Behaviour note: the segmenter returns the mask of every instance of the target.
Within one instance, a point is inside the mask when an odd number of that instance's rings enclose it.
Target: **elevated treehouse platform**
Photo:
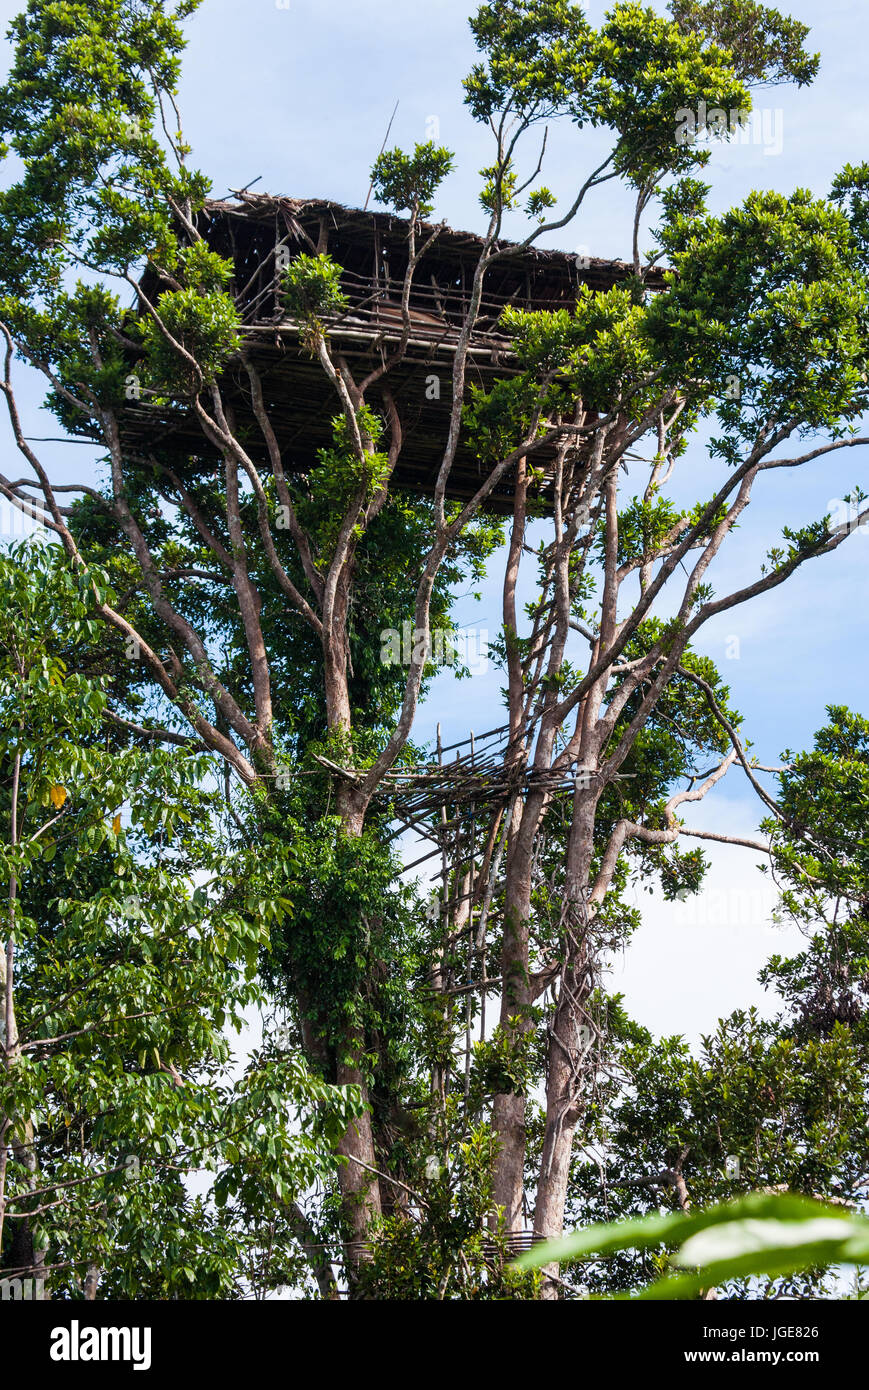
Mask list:
[[[246,344],[262,376],[264,403],[281,446],[286,471],[305,471],[314,465],[318,449],[331,443],[330,421],[340,407],[320,365],[301,344],[299,326],[281,305],[274,250],[284,242],[290,255],[328,253],[343,269],[341,282],[349,308],[328,325],[332,351],[343,355],[359,381],[397,345],[401,331],[400,293],[407,264],[407,221],[390,214],[350,209],[330,201],[281,198],[245,193],[233,202],[209,201],[199,223],[210,246],[233,261]],[[483,241],[474,234],[444,228],[417,268],[411,303],[413,330],[404,360],[388,377],[402,422],[404,446],[392,485],[418,493],[431,493],[445,443],[453,358]],[[516,370],[509,343],[498,323],[507,305],[540,311],[573,307],[580,282],[602,291],[632,274],[625,262],[578,257],[561,251],[530,248],[496,262],[487,274],[481,313],[470,347],[468,380],[485,388]],[[124,438],[131,450],[214,467],[216,459],[191,412],[168,412],[142,399],[125,411]],[[222,383],[237,429],[253,456],[267,468],[265,451],[251,407],[247,376],[240,363]],[[451,479],[450,494],[460,499],[473,495],[482,476],[481,465],[467,445],[460,445]],[[509,509],[511,489],[509,480],[490,503],[496,511]],[[427,377],[439,377],[441,399],[427,399]],[[646,283],[660,289],[661,272],[653,272]],[[433,224],[421,224],[420,241],[432,232]],[[378,409],[376,388],[368,402]]]

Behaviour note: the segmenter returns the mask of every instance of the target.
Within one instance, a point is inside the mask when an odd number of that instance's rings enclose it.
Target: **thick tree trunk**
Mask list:
[[[371,1258],[370,1242],[373,1224],[382,1216],[382,1205],[376,1169],[376,1158],[368,1086],[358,1061],[366,1049],[363,1037],[351,1036],[339,1042],[336,1076],[337,1084],[358,1086],[366,1109],[348,1128],[337,1147],[344,1161],[339,1166],[339,1178],[345,1222],[350,1234],[346,1257],[346,1266],[352,1295],[360,1265]],[[347,679],[348,653],[346,630],[346,589],[340,589],[336,603],[336,621],[331,631],[324,635],[325,677],[328,727],[332,732],[351,732],[351,712]],[[350,784],[342,783],[337,788],[336,805],[345,833],[351,837],[361,837],[367,807],[358,801]]]
[[[499,1215],[492,1220],[493,1229],[503,1221],[503,1229],[508,1235],[521,1231],[523,1223],[524,1169],[526,1137],[525,1118],[526,1096],[518,1093],[502,1093],[494,1097],[493,1110],[493,1126],[499,1142],[493,1184],[493,1203]]]
[[[338,1152],[344,1159],[339,1168],[339,1181],[342,1195],[345,1220],[350,1232],[350,1239],[347,1252],[347,1267],[352,1289],[359,1266],[371,1258],[370,1244],[372,1224],[381,1216],[382,1210],[378,1179],[374,1172],[376,1161],[370,1110],[366,1109],[348,1128],[338,1145]],[[356,1065],[338,1060],[337,1081],[339,1085],[355,1085],[361,1088],[364,1102],[368,1105],[368,1091],[363,1075]],[[361,1049],[361,1040],[350,1039],[349,1045],[357,1055]]]
[[[344,1216],[350,1235],[346,1258],[348,1276],[352,1286],[360,1263],[370,1258],[370,1224],[382,1213],[377,1177],[368,1170],[376,1166],[371,1116],[367,1109],[346,1131],[337,1148],[343,1160],[339,1165],[338,1180],[343,1200]],[[358,1085],[368,1106],[368,1088],[358,1068],[335,1054],[336,1049],[330,1048],[321,1027],[313,1016],[314,1006],[307,992],[297,988],[303,1046],[309,1061],[323,1077],[333,1079],[337,1085]],[[362,1049],[359,1038],[348,1037],[337,1051],[343,1051],[345,1059],[358,1056]],[[312,1269],[322,1289],[322,1260],[315,1260]]]
[[[534,1234],[548,1240],[562,1235],[575,1131],[583,1109],[585,1079],[582,1055],[588,1050],[589,1038],[582,1031],[585,1007],[592,986],[593,974],[587,968],[591,944],[588,939],[589,898],[597,793],[576,789],[568,848],[564,906],[565,960],[558,1001],[550,1033],[547,1060],[545,1129],[535,1208]],[[544,1299],[557,1299],[556,1265],[545,1267],[541,1294]]]
[[[515,1049],[519,1049],[530,1026],[530,1007],[533,1001],[529,972],[529,926],[531,895],[531,869],[539,796],[529,797],[523,809],[518,803],[514,823],[514,831],[508,847],[506,870],[504,928],[501,955],[502,984],[500,1025],[504,1039]],[[524,1092],[504,1091],[494,1096],[492,1122],[498,1145],[493,1178],[493,1205],[503,1211],[503,1227],[508,1234],[522,1230],[526,1141]]]
[[[339,1144],[338,1150],[344,1159],[339,1169],[339,1179],[343,1200],[345,1220],[350,1232],[350,1242],[347,1253],[347,1267],[352,1289],[359,1266],[371,1258],[370,1242],[372,1224],[383,1214],[379,1183],[375,1172],[376,1160],[368,1084],[357,1061],[365,1050],[364,1038],[352,1036],[342,1042],[336,1068],[336,1080],[339,1085],[354,1085],[360,1089],[365,1110],[349,1127]],[[352,836],[361,836],[364,822],[364,810],[357,807],[346,790],[339,790],[338,807],[346,833]]]
[[[584,990],[573,970],[567,972],[551,1032],[547,1059],[546,1120],[534,1220],[534,1237],[549,1240],[562,1236],[574,1137],[581,1113],[580,1075],[583,1041],[580,1031]],[[557,1275],[557,1265],[545,1266],[541,1295],[545,1299],[558,1298],[558,1287],[552,1276]]]

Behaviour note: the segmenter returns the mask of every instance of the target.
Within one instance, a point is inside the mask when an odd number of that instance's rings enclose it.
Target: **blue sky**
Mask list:
[[[365,200],[370,169],[396,101],[400,103],[389,142],[408,147],[427,138],[437,117],[440,141],[457,152],[457,167],[444,186],[435,212],[455,226],[481,230],[477,170],[491,159],[489,140],[462,106],[461,79],[475,57],[467,22],[470,0],[248,0],[207,0],[191,21],[181,98],[185,132],[218,197],[259,177],[257,191],[330,198],[358,206]],[[869,606],[869,535],[856,534],[833,558],[804,568],[788,585],[708,629],[701,645],[720,663],[761,761],[774,762],[784,747],[806,747],[831,701],[869,712],[865,690]],[[759,996],[751,981],[760,962],[786,942],[765,924],[767,911],[750,853],[729,848],[709,855],[714,866],[704,900],[674,908],[647,899],[646,919],[618,979],[636,1013],[652,1026],[695,1033],[722,1011]],[[812,27],[810,46],[822,52],[822,70],[812,89],[772,88],[755,96],[782,134],[780,153],[766,154],[761,143],[716,149],[708,173],[714,210],[737,204],[755,186],[788,192],[799,185],[823,195],[837,168],[867,158],[869,34],[863,7],[843,0],[794,0],[788,11]],[[710,577],[719,594],[757,573],[760,558],[785,525],[799,525],[822,514],[868,470],[860,450],[766,479],[747,520]],[[459,737],[500,723],[499,676],[493,671],[456,685],[450,675],[439,678],[421,718],[420,733],[432,733],[435,716],[443,719],[445,735]],[[629,199],[608,183],[574,228],[558,234],[551,243],[614,258],[630,253]],[[565,199],[600,158],[604,137],[564,127],[552,131],[543,177]],[[698,826],[750,831],[759,815],[743,783],[734,774],[691,819]],[[689,501],[706,494],[713,471],[698,446],[683,464],[679,496]],[[480,605],[462,601],[460,621],[498,630],[497,569]],[[81,477],[88,449],[45,445],[45,454],[58,476]],[[37,412],[39,396],[28,382],[21,394],[31,434],[57,434],[53,420]],[[586,6],[592,22],[601,19],[606,5],[593,0]],[[727,641],[739,637],[739,659],[725,659]],[[0,0],[4,26],[20,5]]]

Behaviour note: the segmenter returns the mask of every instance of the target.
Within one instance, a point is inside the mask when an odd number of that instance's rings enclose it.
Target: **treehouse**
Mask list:
[[[315,463],[318,449],[332,442],[330,422],[340,407],[321,366],[301,342],[300,326],[282,306],[275,248],[285,244],[285,257],[326,253],[341,266],[347,310],[327,323],[332,354],[343,356],[358,382],[397,345],[402,330],[401,291],[408,256],[406,220],[387,213],[356,210],[325,200],[301,200],[243,193],[235,202],[209,201],[200,217],[200,229],[213,249],[234,261],[234,290],[243,318],[246,345],[260,372],[265,406],[282,450],[286,471],[305,471]],[[417,267],[410,303],[412,331],[404,358],[387,378],[402,422],[403,447],[392,485],[422,494],[432,492],[446,438],[453,356],[468,307],[474,271],[484,242],[476,235],[444,227]],[[480,315],[470,345],[467,380],[485,388],[516,369],[510,345],[498,321],[507,305],[543,311],[572,307],[581,281],[603,291],[632,274],[629,264],[530,247],[496,262],[487,273]],[[125,443],[138,452],[199,460],[210,468],[215,461],[192,413],[170,412],[143,399],[129,403],[124,422]],[[264,446],[252,411],[247,374],[239,363],[222,383],[237,431],[254,458],[266,462]],[[450,494],[460,499],[473,495],[483,473],[470,447],[460,445],[451,477]],[[489,504],[499,511],[509,507],[511,488],[508,480]],[[659,289],[662,275],[654,271],[646,283]],[[376,387],[367,398],[376,410],[380,404]],[[420,242],[432,232],[433,224],[421,225]]]

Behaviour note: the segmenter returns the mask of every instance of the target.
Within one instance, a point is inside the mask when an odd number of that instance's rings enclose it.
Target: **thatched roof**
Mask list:
[[[229,219],[239,230],[241,223],[263,224],[310,253],[329,251],[349,272],[354,270],[355,255],[345,258],[337,254],[338,244],[343,249],[348,241],[361,250],[378,244],[394,253],[406,243],[409,221],[392,213],[353,208],[327,199],[303,199],[242,192],[233,200],[208,200],[204,214],[214,231]],[[497,299],[500,285],[509,285],[512,292],[525,274],[533,276],[534,307],[542,307],[547,300],[561,302],[567,285],[574,289],[580,281],[602,291],[633,274],[633,267],[624,261],[592,256],[577,257],[577,253],[531,245],[525,248],[504,239],[495,245],[510,255],[489,271],[489,292]],[[438,230],[438,238],[430,254],[442,266],[476,263],[485,240],[480,234],[451,228],[444,223],[420,222],[418,243]],[[663,288],[663,272],[657,268],[646,278],[649,289]]]

